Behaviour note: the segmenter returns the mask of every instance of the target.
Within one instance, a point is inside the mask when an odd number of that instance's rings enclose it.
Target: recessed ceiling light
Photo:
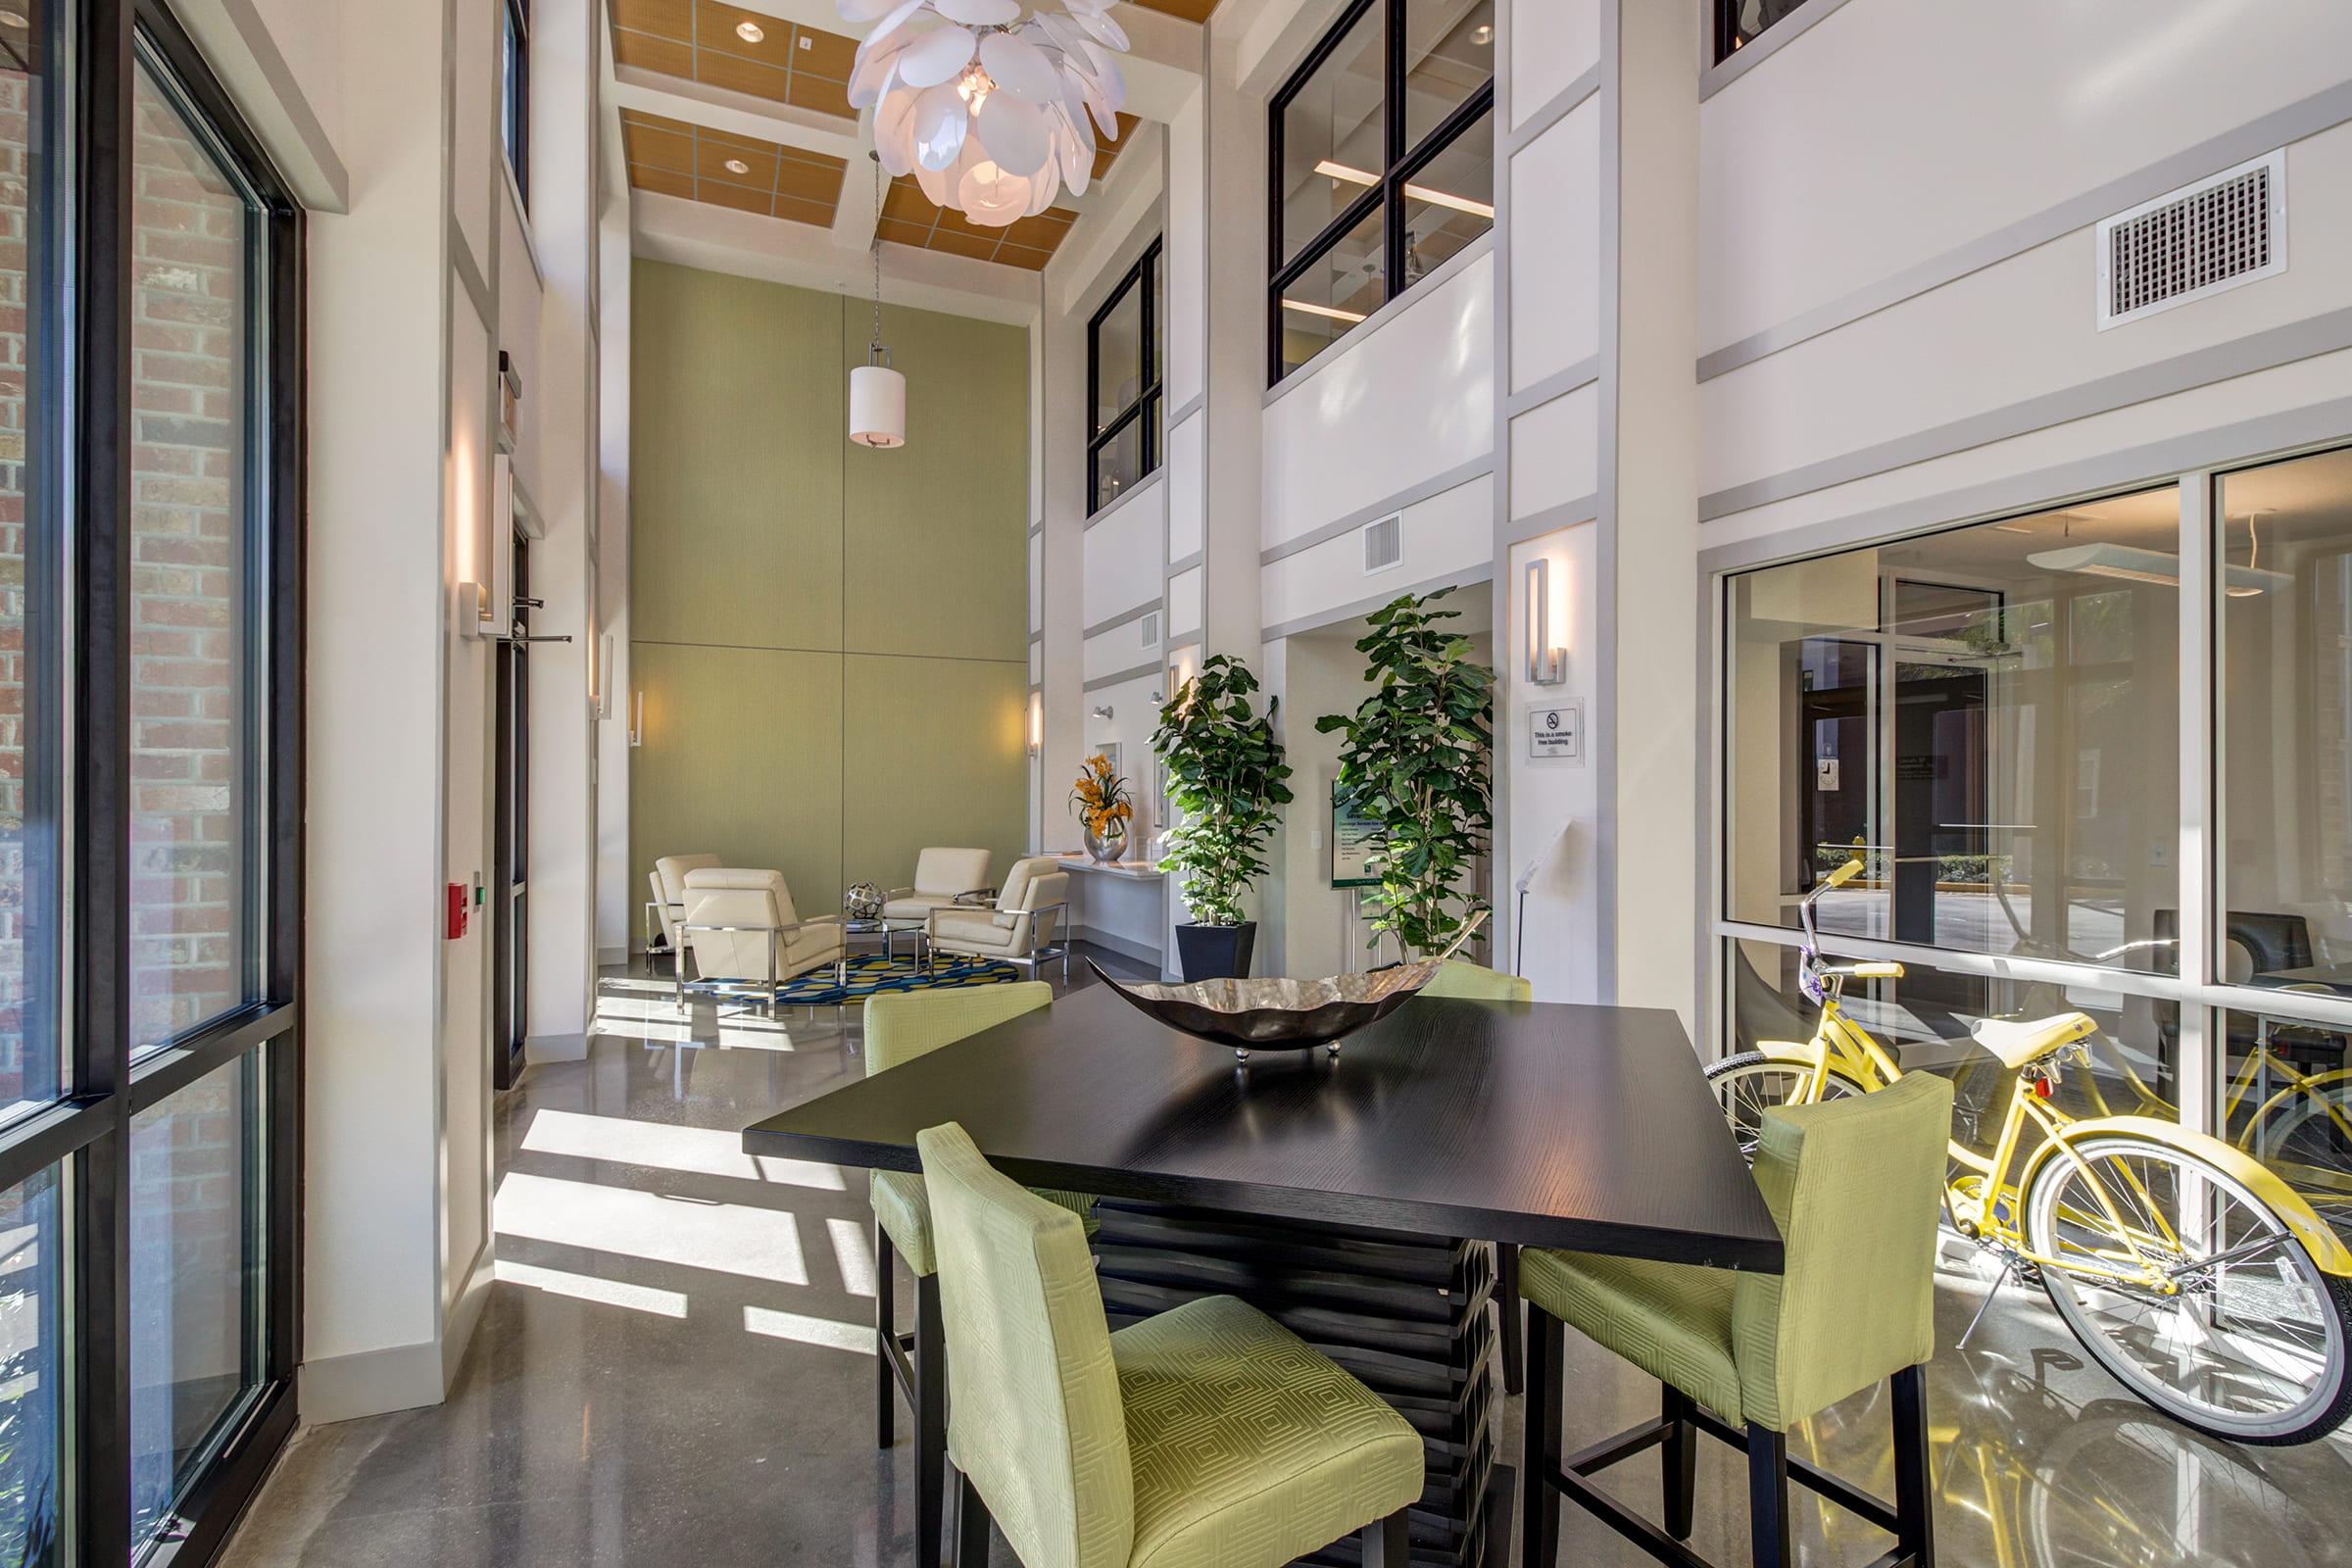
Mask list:
[[[1472,29],[1470,36],[1474,44],[1484,46],[1492,43],[1494,35],[1494,27],[1489,24],[1481,24]]]
[[[730,158],[724,162],[723,167],[728,172],[739,175],[748,174],[750,171],[750,165],[745,160],[738,158]]]
[[[758,23],[746,19],[736,24],[735,30],[740,38],[749,43],[757,44],[764,41],[765,31]]]

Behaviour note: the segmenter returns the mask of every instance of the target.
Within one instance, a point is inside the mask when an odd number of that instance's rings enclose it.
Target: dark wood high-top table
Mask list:
[[[1229,1292],[1253,1301],[1350,1368],[1411,1418],[1431,1446],[1431,1489],[1414,1520],[1415,1560],[1472,1564],[1501,1557],[1480,1529],[1494,1454],[1487,1304],[1494,1283],[1488,1241],[1777,1272],[1783,1243],[1675,1015],[1664,1010],[1420,998],[1344,1043],[1342,1054],[1258,1052],[1237,1068],[1232,1052],[1162,1027],[1099,986],[760,1122],[743,1133],[745,1152],[914,1172],[918,1130],[954,1119],[999,1168],[1022,1183],[1101,1194],[1102,1293],[1115,1326],[1200,1295]]]

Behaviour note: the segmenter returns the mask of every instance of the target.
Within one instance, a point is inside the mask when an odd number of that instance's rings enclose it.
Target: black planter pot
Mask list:
[[[1186,984],[1219,978],[1246,978],[1250,975],[1256,926],[1253,920],[1231,926],[1215,926],[1183,922],[1176,927],[1181,971]]]

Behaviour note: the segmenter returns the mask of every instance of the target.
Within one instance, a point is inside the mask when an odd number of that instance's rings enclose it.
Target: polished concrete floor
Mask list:
[[[586,1060],[534,1066],[497,1110],[499,1281],[449,1401],[438,1407],[301,1431],[230,1544],[230,1568],[600,1565],[657,1568],[871,1568],[911,1563],[911,1458],[904,1417],[894,1450],[873,1447],[870,1217],[859,1173],[741,1154],[741,1126],[860,1075],[856,1012],[788,1010],[778,1021],[699,1003],[684,1023],[669,1012],[666,983],[611,973]],[[1977,1568],[2150,1568],[2167,1563],[2271,1568],[2352,1563],[2352,1438],[2291,1449],[2242,1449],[2198,1439],[2141,1407],[2082,1358],[2039,1298],[2012,1290],[1964,1352],[1952,1348],[1984,1289],[1963,1259],[1938,1284],[1939,1356],[1931,1371],[1930,1403],[1940,1561]],[[1655,1412],[1656,1387],[1571,1334],[1568,1441],[1591,1441]],[[1791,1447],[1884,1494],[1891,1489],[1884,1393],[1864,1395],[1809,1424]],[[1745,1562],[1744,1470],[1735,1452],[1703,1444],[1695,1547],[1726,1566]],[[1864,1564],[1886,1539],[1798,1494],[1805,1564]],[[1572,1507],[1565,1510],[1561,1562],[1606,1568],[1649,1561]],[[1649,1506],[1657,1473],[1649,1457],[1614,1472],[1627,1496]],[[1518,1447],[1515,1401],[1502,1436],[1506,1458]]]

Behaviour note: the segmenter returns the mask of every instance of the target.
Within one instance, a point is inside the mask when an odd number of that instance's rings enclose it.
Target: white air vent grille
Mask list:
[[[2237,167],[2102,221],[2099,225],[2099,320],[2102,329],[2284,270],[2283,150]]]
[[[1396,565],[1401,561],[1401,516],[1397,514],[1379,519],[1367,525],[1362,531],[1364,572],[1370,573]]]
[[[1144,648],[1157,648],[1160,640],[1159,627],[1159,615],[1157,612],[1150,612],[1141,617],[1141,641]]]

